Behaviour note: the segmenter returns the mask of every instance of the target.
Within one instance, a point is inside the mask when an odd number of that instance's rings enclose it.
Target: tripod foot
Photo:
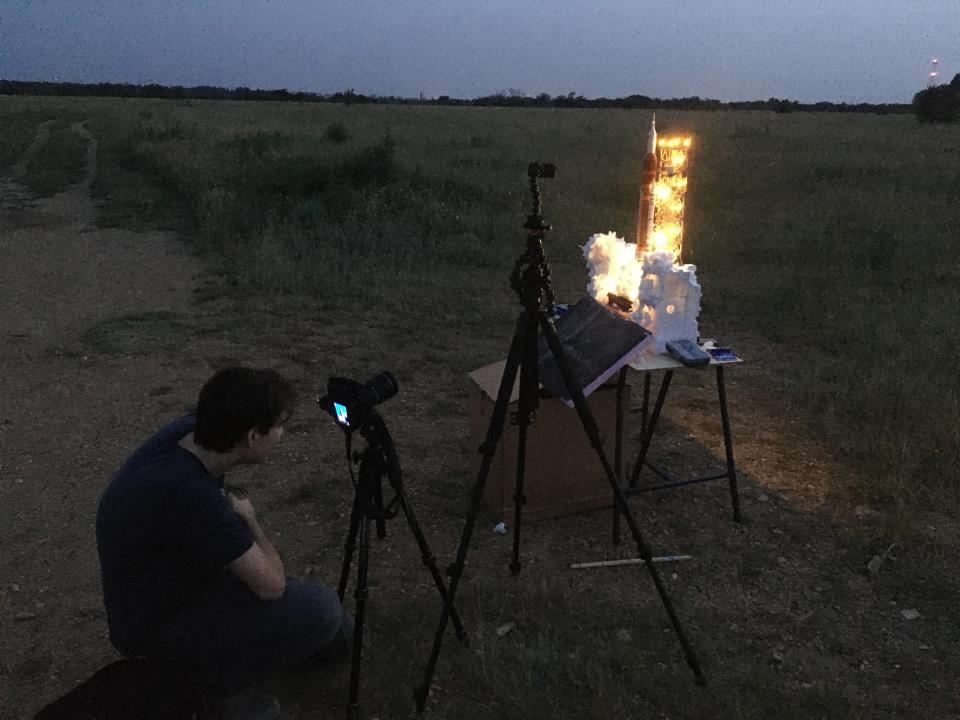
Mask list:
[[[695,676],[694,680],[696,685],[700,687],[705,687],[707,683],[707,679],[703,674],[698,672]]]
[[[510,570],[513,575],[518,575],[521,570],[521,565],[519,561],[512,561],[509,566]]]
[[[423,713],[426,701],[429,695],[429,686],[422,684],[415,691],[413,697],[416,704],[416,714],[419,715]]]

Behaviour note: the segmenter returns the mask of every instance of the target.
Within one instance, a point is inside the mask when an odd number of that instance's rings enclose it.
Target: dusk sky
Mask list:
[[[939,58],[940,82],[948,82],[960,69],[960,0],[679,0],[651,2],[640,0],[379,0],[70,0],[0,0],[0,79],[149,83],[300,90],[325,94],[350,88],[364,94],[435,97],[441,95],[468,98],[516,89],[530,95],[575,93],[590,97],[640,94],[661,98],[692,96],[729,100],[785,98],[808,102],[907,102],[926,85],[932,57]]]

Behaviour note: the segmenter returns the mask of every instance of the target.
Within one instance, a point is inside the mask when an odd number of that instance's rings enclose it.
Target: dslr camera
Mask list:
[[[387,370],[375,375],[366,382],[362,383],[348,378],[338,377],[329,377],[326,395],[318,398],[318,403],[322,409],[329,413],[347,433],[363,427],[370,418],[373,408],[380,403],[393,397],[398,391],[398,384],[393,374]]]

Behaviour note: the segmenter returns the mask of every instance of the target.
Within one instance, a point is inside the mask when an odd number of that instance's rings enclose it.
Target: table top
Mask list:
[[[739,364],[743,362],[742,358],[738,357],[734,360],[721,360],[711,357],[710,363],[700,366],[688,367],[673,358],[669,353],[655,354],[644,352],[636,360],[629,362],[628,366],[635,370],[642,372],[664,370],[687,369],[701,369],[712,366],[721,365]],[[707,342],[701,345],[702,349],[707,350],[723,346],[719,346],[712,342]]]

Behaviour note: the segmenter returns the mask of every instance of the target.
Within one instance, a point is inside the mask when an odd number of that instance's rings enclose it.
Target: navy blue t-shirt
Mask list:
[[[116,473],[99,502],[96,526],[105,604],[111,641],[122,652],[133,655],[158,624],[175,615],[189,600],[220,575],[225,565],[245,553],[255,541],[246,523],[234,510],[222,490],[222,480],[212,477],[197,457],[177,443],[195,427],[195,417],[187,416],[170,423],[142,445]]]

